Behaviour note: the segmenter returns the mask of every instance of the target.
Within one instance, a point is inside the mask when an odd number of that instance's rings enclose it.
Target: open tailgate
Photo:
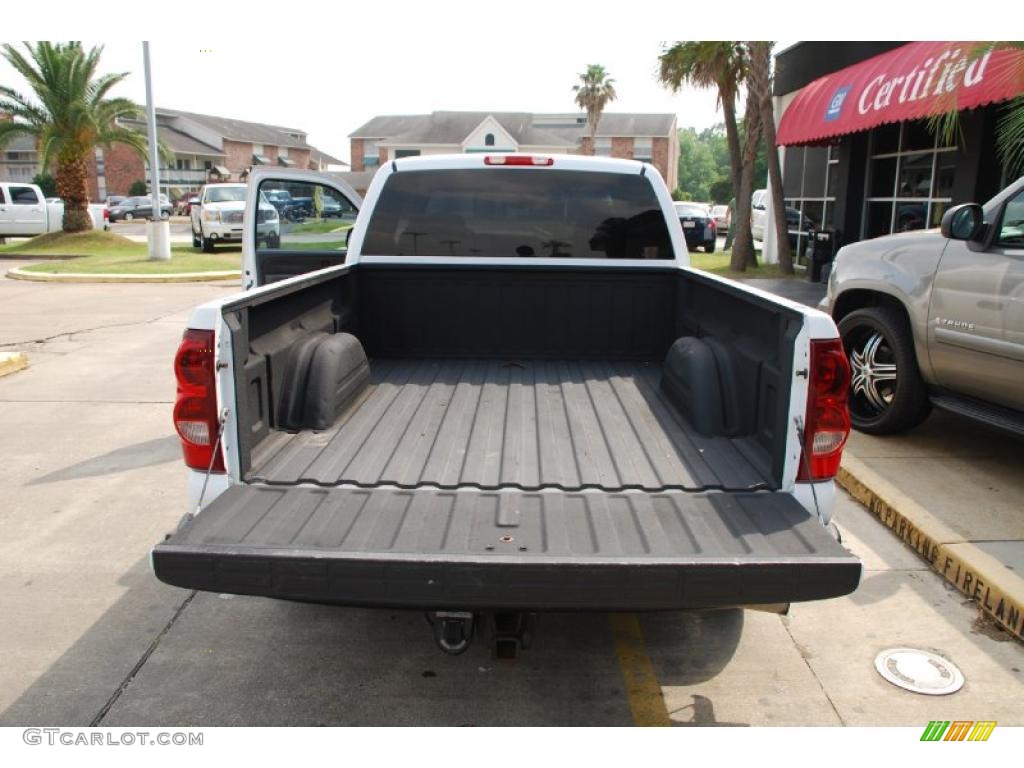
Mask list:
[[[155,572],[162,581],[185,588],[338,604],[443,610],[662,610],[815,600],[848,594],[856,588],[861,575],[861,562],[844,548],[787,493],[732,493],[476,490],[291,487],[234,485],[152,551]]]

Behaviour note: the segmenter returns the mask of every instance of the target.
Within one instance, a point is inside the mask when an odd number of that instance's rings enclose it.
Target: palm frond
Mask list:
[[[928,130],[939,138],[940,142],[946,145],[963,146],[965,140],[956,90],[943,95],[934,102],[931,113],[926,120]],[[1007,65],[992,71],[989,76],[996,87],[1011,86],[1018,91],[1024,90],[1024,56],[1018,56]],[[1000,50],[1024,51],[1024,41],[986,41],[971,43],[966,53],[967,63],[972,64]],[[1003,141],[1002,136],[1002,120],[997,128],[997,144],[1000,148],[1000,155],[1008,157],[1013,154],[1012,139]],[[1009,101],[1011,105],[1019,99]]]
[[[136,116],[140,108],[128,99],[109,96],[114,87],[125,79],[127,73],[98,74],[103,46],[85,49],[80,42],[54,43],[44,41],[36,43],[23,43],[23,51],[10,44],[0,45],[0,54],[27,83],[32,99],[7,86],[0,86],[0,110],[10,114],[14,121],[0,123],[0,139],[20,133],[35,135],[39,143],[42,168],[54,167],[60,184],[74,194],[68,200],[86,201],[85,179],[81,172],[82,164],[96,146],[124,143],[144,155],[146,147],[145,138],[118,125],[119,120]]]
[[[11,121],[0,121],[0,148],[4,147],[10,140],[19,136],[38,136],[41,130],[35,126]],[[0,105],[1,110],[3,105]]]
[[[1006,104],[1004,110],[997,123],[996,147],[1001,161],[1009,174],[1016,176],[1024,173],[1024,96],[1017,96]]]

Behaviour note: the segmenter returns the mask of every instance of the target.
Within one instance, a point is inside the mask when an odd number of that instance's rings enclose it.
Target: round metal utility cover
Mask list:
[[[928,695],[948,695],[956,692],[963,686],[965,679],[962,673],[953,663],[942,657],[930,652],[911,648],[892,648],[882,652],[875,658],[875,667],[879,674],[892,684],[916,693]]]

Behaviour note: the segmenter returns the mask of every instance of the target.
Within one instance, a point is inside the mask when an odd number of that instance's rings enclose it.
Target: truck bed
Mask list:
[[[696,432],[663,395],[659,387],[661,366],[655,362],[555,360],[395,359],[371,359],[371,384],[329,430],[274,433],[258,447],[246,480],[275,485],[314,484],[328,487],[336,485],[537,490],[545,489],[621,491],[631,489],[650,491],[756,490],[770,487],[770,467],[762,466],[747,438],[705,437]]]

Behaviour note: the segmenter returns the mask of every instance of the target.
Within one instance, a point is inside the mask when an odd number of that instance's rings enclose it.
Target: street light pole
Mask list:
[[[148,226],[148,257],[153,260],[170,260],[169,223],[162,221],[161,214],[158,157],[158,144],[154,102],[152,90],[149,42],[143,41],[144,72],[146,96],[147,124],[151,186],[151,220]]]

